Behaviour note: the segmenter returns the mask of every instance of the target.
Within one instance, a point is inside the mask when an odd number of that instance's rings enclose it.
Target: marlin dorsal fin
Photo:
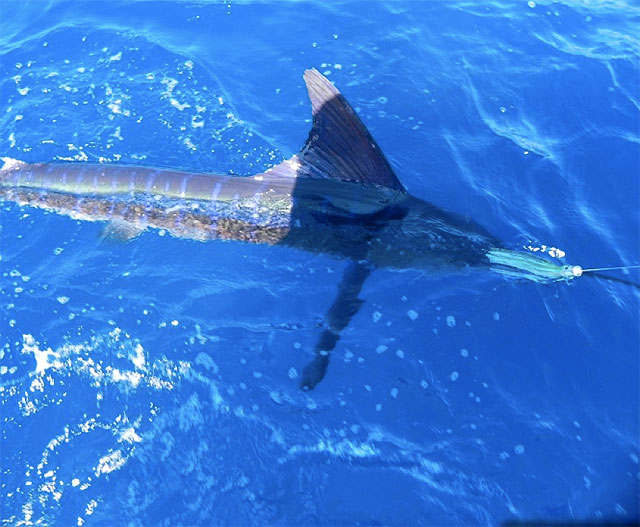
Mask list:
[[[405,190],[381,150],[351,106],[330,81],[315,69],[305,70],[304,77],[312,107],[313,125],[305,145],[298,154],[269,170],[284,175],[321,179],[330,179],[376,185],[400,191]]]

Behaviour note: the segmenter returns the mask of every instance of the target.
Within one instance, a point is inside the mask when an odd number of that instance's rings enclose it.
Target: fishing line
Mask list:
[[[588,272],[604,271],[615,270],[621,270],[636,269],[640,268],[640,265],[617,266],[597,268],[587,268],[585,269],[578,265],[571,266],[563,266],[561,273],[563,277],[568,278],[578,277],[583,275],[583,273]],[[602,277],[604,275],[597,275]]]
[[[639,290],[640,290],[640,284],[621,278],[614,276],[607,275],[596,272],[592,272],[584,276],[592,278],[597,278],[605,280],[612,282],[620,283],[629,286],[631,286]]]
[[[609,281],[620,283],[634,287],[640,290],[640,284],[626,279],[600,273],[599,271],[620,270],[639,269],[640,265],[617,266],[597,268],[590,268],[584,269],[578,265],[563,266],[561,270],[561,275],[567,279],[583,276],[583,273],[588,273],[586,276],[603,279]]]
[[[570,277],[576,277],[581,276],[585,273],[590,273],[586,275],[594,278],[598,278],[631,286],[640,290],[640,284],[621,278],[600,273],[597,271],[639,269],[640,265],[617,266],[597,268],[591,268],[583,269],[582,267],[575,265],[577,266],[569,266],[565,267],[565,276]]]
[[[582,272],[603,271],[612,270],[619,270],[636,269],[640,268],[640,265],[632,265],[628,266],[607,267],[597,268],[593,268],[581,269]]]

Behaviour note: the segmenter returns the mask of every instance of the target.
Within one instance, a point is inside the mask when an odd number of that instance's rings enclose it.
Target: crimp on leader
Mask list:
[[[562,267],[562,275],[564,278],[571,279],[575,277],[579,277],[583,275],[584,270],[581,266],[577,265],[566,265]]]

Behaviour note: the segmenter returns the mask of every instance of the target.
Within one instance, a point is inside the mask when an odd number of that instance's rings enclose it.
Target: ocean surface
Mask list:
[[[3,202],[1,207],[0,498],[2,525],[104,526],[315,525],[497,525],[517,522],[634,523],[639,519],[640,396],[639,293],[633,286],[585,276],[568,283],[537,284],[484,271],[457,273],[375,270],[360,293],[365,304],[343,333],[323,382],[308,393],[299,388],[300,376],[320,333],[323,316],[335,297],[346,262],[289,248],[222,242],[200,243],[149,230],[127,244],[102,240],[103,226]],[[5,1],[0,2],[0,155],[31,162],[105,162],[251,176],[296,153],[307,137],[312,115],[301,73],[314,66],[332,80],[357,110],[409,192],[438,206],[471,217],[510,247],[585,267],[624,266],[640,264],[640,7],[635,0],[307,2],[101,1]],[[616,270],[608,275],[638,283],[638,270]]]

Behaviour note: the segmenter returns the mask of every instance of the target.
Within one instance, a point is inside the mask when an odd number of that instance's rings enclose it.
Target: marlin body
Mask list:
[[[56,212],[79,220],[106,222],[106,235],[129,240],[147,229],[162,229],[177,237],[202,241],[218,239],[287,246],[325,254],[349,261],[336,298],[325,318],[325,327],[315,349],[314,360],[304,369],[302,387],[310,390],[325,376],[331,350],[335,347],[341,332],[362,303],[358,296],[364,282],[373,269],[380,267],[430,269],[488,268],[538,281],[569,279],[579,275],[577,266],[559,266],[531,255],[502,248],[500,242],[475,222],[440,209],[407,193],[377,144],[346,100],[330,82],[316,70],[306,70],[304,77],[313,111],[313,126],[306,143],[299,153],[263,173],[248,177],[229,176],[130,166],[77,164],[29,164],[5,157],[0,173],[0,199]]]
[[[499,243],[480,227],[439,210],[405,193],[334,180],[298,179],[269,172],[250,177],[197,174],[147,168],[81,164],[16,164],[2,170],[0,195],[5,200],[66,215],[78,220],[108,222],[107,233],[122,238],[131,238],[149,228],[163,229],[177,237],[203,241],[219,239],[289,246],[355,260],[366,259],[376,267],[415,268],[481,264],[484,247]]]

